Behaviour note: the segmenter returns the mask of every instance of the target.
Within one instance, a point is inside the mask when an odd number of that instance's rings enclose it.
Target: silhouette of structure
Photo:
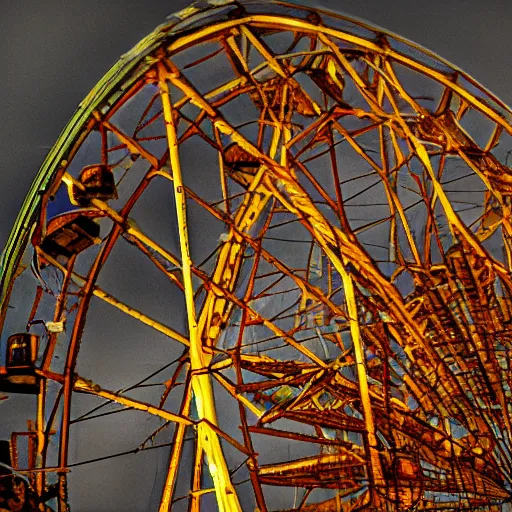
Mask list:
[[[499,510],[510,498],[512,475],[510,351],[512,344],[511,206],[512,174],[508,165],[512,131],[510,110],[465,73],[409,41],[344,16],[279,2],[210,0],[173,15],[115,65],[81,105],[47,157],[29,193],[3,255],[1,282],[2,358],[0,390],[36,394],[37,406],[27,432],[12,433],[10,466],[28,477],[33,494],[62,512],[68,509],[68,474],[75,466],[97,462],[69,460],[69,440],[76,422],[103,414],[106,403],[122,405],[109,414],[131,409],[163,421],[133,452],[171,445],[159,510],[221,510],[274,511],[281,487],[294,490],[288,511],[383,510]],[[177,358],[127,389],[114,391],[78,372],[79,351],[92,300],[106,302],[183,349]],[[101,287],[101,274],[114,250],[130,251],[171,287],[174,314],[165,322]],[[74,397],[83,393],[96,396],[98,405],[76,418],[71,416]],[[155,215],[172,221],[157,230],[138,206],[146,196]],[[149,401],[136,394],[151,381],[159,393]],[[143,271],[126,263],[125,276]],[[19,462],[21,446],[26,446],[25,467]],[[103,340],[123,350],[122,340]]]

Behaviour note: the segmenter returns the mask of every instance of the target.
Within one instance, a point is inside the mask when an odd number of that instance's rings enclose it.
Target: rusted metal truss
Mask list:
[[[211,1],[178,13],[125,56],[83,103],[42,167],[4,253],[2,273],[2,391],[37,394],[37,410],[28,432],[12,434],[11,452],[17,454],[22,436],[29,438],[27,468],[13,455],[12,466],[28,476],[27,491],[40,510],[53,501],[60,512],[68,510],[68,475],[75,467],[118,456],[159,447],[171,449],[159,510],[234,511],[441,510],[499,510],[511,497],[512,472],[511,383],[512,254],[510,212],[512,191],[510,110],[463,72],[410,42],[345,17],[281,3]],[[145,325],[141,362],[151,350],[152,336],[165,336],[177,357],[161,361],[162,367],[139,381],[115,390],[81,372],[81,358],[89,324],[99,333],[114,321],[91,306],[103,302],[131,318],[125,329]],[[102,456],[89,460],[70,460],[74,424],[129,410],[158,418],[161,422],[137,448],[116,455],[104,447]],[[133,255],[128,264],[117,258],[120,280],[140,273],[147,282],[136,305],[108,290],[107,266],[116,253]],[[151,310],[152,279],[166,283],[173,311],[162,318]],[[71,405],[84,393],[95,397],[94,407],[73,418]],[[103,343],[124,351],[124,340],[104,338]],[[146,385],[159,392],[146,400],[140,390]],[[116,358],[108,366],[116,373]]]

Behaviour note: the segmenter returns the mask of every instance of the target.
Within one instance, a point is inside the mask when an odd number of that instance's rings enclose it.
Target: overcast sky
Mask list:
[[[0,211],[3,221],[0,226],[0,248],[3,247],[24,197],[45,155],[80,102],[118,58],[162,22],[169,13],[179,10],[190,2],[186,0],[43,0],[38,2],[25,0],[0,0],[0,59],[1,65],[0,100]],[[304,4],[334,9],[366,20],[419,43],[462,68],[508,104],[512,104],[512,69],[510,56],[512,17],[512,0],[324,0],[320,2],[304,0]]]
[[[1,0],[0,35],[1,78],[0,83],[0,210],[3,221],[0,226],[0,247],[3,247],[20,206],[40,163],[80,101],[117,59],[162,21],[166,15],[191,3],[186,0],[45,0],[37,2],[26,0]],[[357,16],[417,42],[463,68],[508,104],[512,104],[512,69],[510,56],[512,17],[512,2],[508,0],[324,0],[303,0],[308,4],[321,6]]]

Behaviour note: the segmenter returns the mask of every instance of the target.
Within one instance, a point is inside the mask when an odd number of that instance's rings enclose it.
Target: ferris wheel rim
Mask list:
[[[153,56],[153,52],[169,42],[166,37],[157,41],[153,36],[156,31],[146,38],[148,46],[141,53],[139,45],[132,50],[133,59],[126,62],[120,62],[102,79],[99,84],[82,103],[79,109],[68,125],[48,156],[36,179],[40,179],[39,187],[34,183],[22,211],[9,240],[13,238],[22,245],[13,250],[1,263],[8,262],[0,275],[0,283],[8,284],[0,291],[4,297],[8,297],[10,284],[14,281],[13,272],[29,239],[31,230],[36,224],[35,217],[41,204],[43,194],[49,195],[48,186],[60,182],[59,173],[64,173],[67,162],[62,162],[61,158],[72,160],[75,151],[93,130],[93,125],[87,126],[85,121],[97,111],[104,108],[110,97],[109,110],[105,114],[110,118],[117,105],[123,105],[133,90],[136,95],[138,88],[144,82],[140,79],[158,62],[159,56]],[[184,48],[195,46],[200,41],[213,39],[217,33],[234,26],[243,25],[271,28],[278,23],[281,31],[285,25],[309,33],[325,32],[330,37],[337,37],[327,29],[319,28],[313,25],[274,16],[262,15],[251,16],[205,27],[197,32],[179,36],[166,46],[165,56],[174,55]],[[79,377],[76,383],[78,390],[88,392],[90,384]],[[400,53],[390,53],[388,49],[379,47],[379,53],[390,56],[396,60]],[[367,53],[377,52],[374,44]],[[109,73],[116,79],[109,82]],[[89,287],[93,285],[95,278],[88,282]],[[449,89],[451,81],[444,86]],[[46,378],[53,379],[49,372]],[[358,42],[364,41],[371,45],[365,38]],[[408,63],[413,61],[408,57]],[[135,74],[129,74],[133,69]],[[68,158],[71,151],[72,157]]]
[[[0,257],[0,319],[9,295],[15,270],[30,238],[41,199],[60,168],[65,167],[67,152],[76,144],[86,122],[95,110],[105,105],[105,101],[123,84],[123,79],[128,78],[124,84],[124,91],[144,75],[155,63],[155,59],[147,59],[151,54],[159,49],[167,41],[171,54],[184,48],[187,40],[197,41],[204,37],[205,30],[213,38],[215,33],[232,26],[261,21],[280,23],[291,28],[298,26],[292,20],[278,16],[254,15],[232,21],[204,27],[189,35],[183,34],[187,27],[176,30],[182,20],[178,19],[173,23],[163,23],[121,57],[105,74],[84,99],[64,128],[42,163],[29,189]],[[490,91],[461,69],[435,53],[409,40],[384,29],[349,16],[323,9],[310,9],[305,6],[277,0],[272,0],[265,2],[248,0],[248,5],[253,4],[268,6],[270,10],[273,5],[280,5],[295,9],[322,13],[328,16],[348,21],[355,21],[363,27],[409,45],[412,50],[421,52],[449,67],[460,76],[476,87],[504,112],[500,112],[477,101],[473,102],[473,106],[483,106],[485,112],[490,111],[497,115],[495,120],[512,134],[512,110]],[[356,37],[351,34],[325,27],[325,33],[342,39],[344,34],[357,44],[368,44],[372,51],[379,52],[412,63],[414,59],[395,52],[384,51],[376,45],[361,37]],[[319,27],[301,22],[302,28],[319,33]],[[237,5],[236,1],[229,0],[225,2],[218,2],[221,6]],[[423,73],[428,69],[423,65],[415,71]],[[453,87],[453,83],[446,79],[445,86]],[[468,95],[467,99],[471,102],[475,99],[473,95]],[[140,64],[142,64],[132,75],[128,74]],[[121,94],[109,107],[125,95]],[[214,4],[209,10],[216,9]]]

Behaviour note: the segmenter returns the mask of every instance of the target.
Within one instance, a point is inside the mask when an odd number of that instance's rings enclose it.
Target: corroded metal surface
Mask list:
[[[512,479],[510,381],[512,258],[510,213],[512,132],[510,110],[463,72],[410,42],[345,17],[285,3],[213,1],[196,4],[175,15],[121,59],[84,101],[48,157],[29,194],[2,258],[2,351],[10,334],[26,332],[39,337],[39,356],[31,372],[37,376],[37,411],[28,432],[13,434],[13,454],[23,434],[30,440],[28,466],[14,468],[28,475],[33,494],[65,511],[73,491],[67,477],[74,467],[157,447],[171,447],[160,499],[160,511],[177,510],[259,510],[499,510],[509,499]],[[165,336],[178,357],[160,361],[162,368],[117,391],[91,375],[80,375],[81,345],[90,324],[99,333],[110,318],[94,316],[98,300],[145,326],[143,361],[153,333]],[[135,449],[90,460],[70,460],[74,424],[127,410],[139,411],[161,421]],[[139,290],[140,304],[107,291],[115,252],[135,255],[116,268],[121,281],[139,273],[149,283]],[[166,284],[172,309],[164,319],[152,312],[150,270]],[[81,393],[93,396],[98,404],[74,418],[72,407]],[[2,384],[24,371],[2,361]],[[100,410],[113,402],[123,407],[109,412]],[[122,351],[123,340],[104,339]],[[143,387],[152,386],[153,394],[140,394]]]

